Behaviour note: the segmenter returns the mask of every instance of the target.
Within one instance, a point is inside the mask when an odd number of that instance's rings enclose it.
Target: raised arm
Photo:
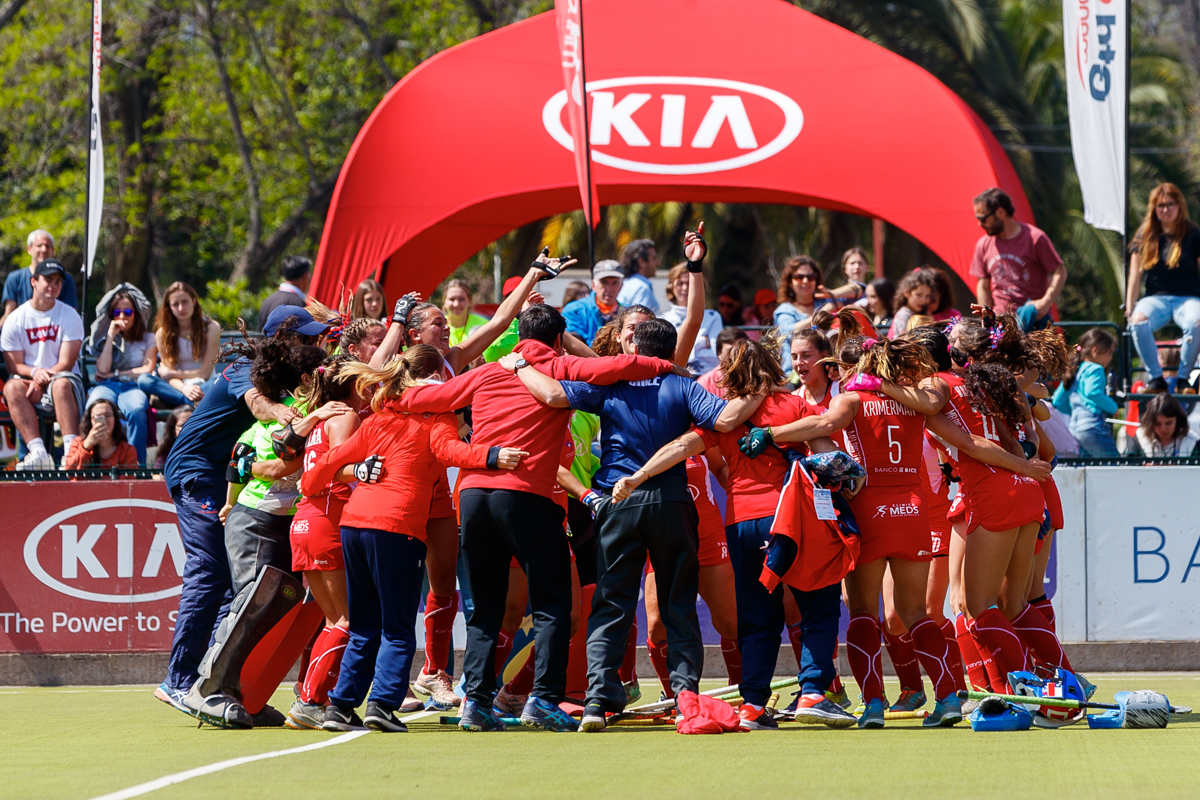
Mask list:
[[[674,361],[677,366],[686,369],[703,320],[706,304],[703,262],[708,248],[703,238],[704,224],[702,220],[698,225],[696,232],[688,231],[685,235],[685,253],[689,275],[688,296],[685,319],[678,331]]]
[[[632,476],[620,479],[615,486],[613,492],[613,499],[615,503],[626,498],[635,489],[648,479],[667,470],[690,456],[701,454],[705,450],[703,437],[693,431],[689,431],[661,448]]]

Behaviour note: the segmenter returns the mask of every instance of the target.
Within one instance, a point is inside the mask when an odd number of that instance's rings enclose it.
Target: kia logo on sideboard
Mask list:
[[[694,77],[630,77],[589,82],[586,89],[591,101],[588,122],[593,161],[631,172],[668,175],[688,175],[727,171],[760,162],[782,151],[797,138],[803,125],[803,114],[797,102],[776,90],[737,81]],[[562,118],[567,99],[565,89],[552,96],[543,107],[543,124],[550,136],[567,150],[574,151],[573,139]]]
[[[85,503],[65,509],[47,518],[34,527],[25,541],[23,553],[26,566],[36,579],[53,590],[75,598],[105,603],[153,602],[181,594],[185,555],[174,506],[168,502],[135,498],[119,498]]]

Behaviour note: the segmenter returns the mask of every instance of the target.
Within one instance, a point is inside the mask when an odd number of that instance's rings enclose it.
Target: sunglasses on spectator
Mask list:
[[[1166,202],[1161,202],[1157,204],[1156,209],[1167,210],[1173,209],[1177,207],[1177,203],[1173,201]]]
[[[816,282],[816,275],[808,273],[796,273],[792,275],[792,281],[805,282]]]
[[[990,218],[997,212],[993,211],[983,216],[976,216],[977,222],[982,225],[985,222]]]
[[[131,308],[119,309],[116,308],[111,310],[111,317],[115,319],[123,317],[132,317],[135,311]]]

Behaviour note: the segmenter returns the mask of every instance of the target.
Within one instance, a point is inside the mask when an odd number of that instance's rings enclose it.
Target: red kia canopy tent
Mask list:
[[[999,185],[1012,195],[1019,219],[1033,219],[1013,166],[983,122],[962,100],[927,72],[899,56],[781,0],[586,0],[584,9],[593,171],[602,205],[662,201],[769,203],[814,206],[882,218],[917,237],[965,278],[979,231],[969,201],[983,189]],[[314,294],[329,302],[383,265],[382,278],[389,298],[414,289],[428,295],[454,267],[491,242],[523,224],[581,207],[563,107],[565,102],[553,11],[476,38],[427,60],[393,88],[368,119],[349,152],[331,202],[315,269]]]

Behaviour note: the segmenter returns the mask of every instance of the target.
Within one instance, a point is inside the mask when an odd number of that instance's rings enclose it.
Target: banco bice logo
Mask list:
[[[796,139],[803,125],[803,112],[793,99],[775,90],[743,82],[701,77],[630,77],[588,82],[589,134],[594,162],[640,174],[687,175],[726,171],[757,163],[779,153]],[[551,97],[543,107],[543,124],[548,133],[567,150],[574,151],[573,138],[565,126],[563,111],[568,99],[564,90]]]
[[[84,503],[57,512],[36,525],[26,538],[23,553],[26,566],[34,577],[49,588],[75,598],[106,603],[152,602],[181,594],[185,554],[178,527],[175,509],[172,503],[138,498],[118,498]]]

